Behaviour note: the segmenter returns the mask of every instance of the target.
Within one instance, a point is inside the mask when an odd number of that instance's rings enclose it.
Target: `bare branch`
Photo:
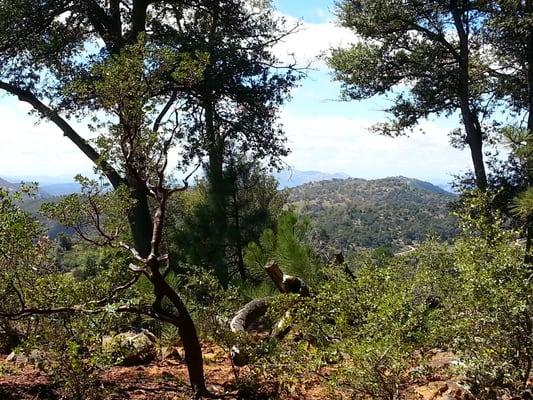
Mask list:
[[[176,100],[178,95],[178,91],[174,89],[171,95],[171,96],[157,117],[154,123],[152,130],[157,133],[164,117],[168,112]]]

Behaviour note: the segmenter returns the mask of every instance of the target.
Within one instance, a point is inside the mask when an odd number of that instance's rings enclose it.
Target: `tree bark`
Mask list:
[[[154,305],[154,311],[160,315],[162,319],[173,324],[177,328],[184,347],[185,358],[191,386],[194,392],[197,397],[208,396],[209,393],[206,387],[204,374],[202,350],[194,322],[191,317],[185,305],[174,289],[168,284],[157,268],[154,268],[149,278],[154,287],[154,294],[156,298]],[[177,315],[168,312],[164,310],[161,302],[166,297],[178,313]]]
[[[132,198],[135,202],[135,203],[128,217],[134,243],[134,247],[141,257],[146,258],[148,257],[151,251],[151,242],[153,226],[149,207],[148,196],[140,190],[136,189],[132,189]]]
[[[226,261],[227,215],[227,203],[226,188],[223,171],[223,144],[215,125],[214,116],[214,105],[209,97],[205,103],[205,115],[206,131],[208,142],[209,163],[208,168],[209,200],[214,212],[214,219],[211,231],[212,238],[215,246],[214,251],[215,274],[223,287],[227,287],[229,280],[229,275],[228,266]]]
[[[529,141],[533,136],[533,29],[530,28],[527,39],[527,45],[526,49],[527,53],[528,100],[528,117],[527,128],[529,135]],[[524,261],[529,264],[533,264],[533,254],[531,254],[533,243],[533,222],[530,218],[527,222],[526,231],[526,252]],[[529,188],[533,187],[533,165],[531,165],[533,161],[528,159],[526,167],[527,169],[527,184]],[[525,14],[529,16],[529,15],[533,14],[533,0],[527,0]],[[527,146],[533,146],[533,143],[529,142]]]
[[[301,278],[289,275],[284,274],[277,263],[273,261],[271,261],[266,264],[264,268],[267,273],[275,285],[278,290],[282,293],[290,293],[299,294],[303,296],[309,296],[310,293],[307,285]]]
[[[236,235],[234,239],[235,241],[235,248],[237,259],[237,268],[240,276],[242,280],[246,280],[246,268],[245,268],[243,252],[244,252],[241,228],[240,213],[238,198],[238,184],[237,180],[238,178],[237,173],[235,169],[237,167],[233,167],[233,170],[231,175],[232,185],[233,216],[235,227],[235,231]]]
[[[462,117],[466,133],[466,141],[469,146],[474,169],[476,184],[479,189],[485,190],[488,186],[483,153],[483,135],[476,111],[472,109],[470,98],[470,61],[469,46],[468,21],[468,16],[465,17],[465,11],[460,8],[457,1],[453,0],[451,3],[451,9],[455,26],[459,39],[459,57],[458,97]]]
[[[266,313],[268,309],[271,300],[271,297],[255,299],[248,303],[241,309],[237,313],[233,318],[230,323],[230,330],[234,333],[245,332],[251,324]]]

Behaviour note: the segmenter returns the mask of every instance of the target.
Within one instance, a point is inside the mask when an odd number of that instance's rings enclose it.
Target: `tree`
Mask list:
[[[504,127],[504,135],[511,143],[514,156],[518,158],[524,172],[526,189],[531,190],[533,183],[533,30],[533,0],[519,1],[502,0],[498,2],[490,16],[486,29],[489,40],[494,53],[494,60],[491,72],[497,81],[497,89],[500,96],[506,100],[511,110],[519,115],[527,115],[527,119],[517,118],[516,125]],[[530,252],[533,245],[533,221],[528,213],[524,213],[524,207],[519,204],[525,202],[530,195],[525,193],[519,197],[517,206],[522,211],[518,213],[524,217],[527,240],[526,251],[526,261],[533,262]]]
[[[494,109],[498,96],[494,96],[493,84],[484,53],[483,42],[483,28],[490,8],[488,2],[467,0],[425,1],[411,0],[407,1],[393,0],[342,0],[337,5],[338,17],[342,25],[355,31],[363,40],[347,49],[333,49],[328,62],[334,70],[334,78],[342,83],[344,98],[358,100],[389,93],[394,95],[393,106],[387,110],[392,116],[391,122],[375,125],[375,131],[390,135],[399,135],[415,128],[419,121],[433,114],[448,116],[459,110],[461,115],[464,129],[461,140],[469,146],[475,173],[476,183],[479,188],[486,188],[487,180],[484,162],[483,143],[487,133],[483,126],[483,121]]]
[[[283,142],[280,130],[272,127],[275,120],[276,108],[290,89],[292,78],[272,69],[276,61],[269,51],[271,45],[285,34],[269,10],[250,7],[247,2],[234,0],[205,0],[177,4],[172,1],[144,0],[92,0],[81,2],[70,0],[47,0],[36,3],[29,0],[7,0],[0,5],[0,88],[32,106],[37,114],[55,124],[99,170],[119,193],[130,199],[127,216],[132,238],[123,242],[139,265],[133,268],[134,278],[144,274],[154,287],[154,301],[149,308],[148,314],[176,325],[184,343],[191,383],[197,393],[206,394],[202,363],[201,349],[193,322],[176,290],[167,283],[163,272],[167,258],[161,245],[167,204],[170,197],[188,185],[180,186],[168,175],[169,153],[180,142],[182,150],[179,166],[183,168],[194,166],[213,144],[212,127],[220,128],[214,114],[203,100],[216,81],[218,117],[224,117],[225,135],[240,146],[242,150],[262,156],[276,152]],[[98,136],[91,143],[67,121],[73,116],[95,119],[91,125]],[[89,191],[84,198],[88,221],[99,226],[98,211],[91,200],[96,198],[92,184],[88,182]],[[116,246],[120,235],[99,230],[96,226],[94,232],[100,233],[101,240],[86,237],[95,244]],[[250,124],[233,119],[247,112],[251,117],[263,102],[268,106],[251,121],[263,130],[249,130]],[[238,58],[223,59],[226,42],[239,47]],[[32,310],[22,307],[14,316],[25,316]],[[165,301],[175,308],[170,313],[162,307]],[[239,114],[227,110],[243,110]]]
[[[187,100],[190,106],[199,110],[200,114],[189,130],[189,156],[204,156],[212,222],[210,234],[212,243],[223,243],[232,229],[230,218],[231,199],[227,194],[225,170],[229,170],[234,155],[243,155],[263,160],[268,164],[278,166],[281,158],[288,154],[281,128],[277,121],[277,111],[287,97],[290,90],[301,76],[293,65],[272,69],[277,63],[275,56],[269,50],[272,44],[278,42],[289,33],[277,30],[272,24],[272,18],[249,18],[248,13],[243,12],[241,1],[207,1],[210,13],[194,13],[187,27],[195,41],[186,45],[206,55],[207,60],[201,81],[196,85]],[[224,272],[224,245],[210,247],[219,272]]]
[[[248,274],[244,261],[244,250],[249,243],[257,241],[264,230],[273,226],[283,207],[285,196],[277,191],[277,181],[255,162],[240,158],[229,162],[223,172],[223,181],[225,213],[222,217],[226,221],[225,232],[212,235],[213,230],[221,228],[216,225],[220,218],[219,209],[216,203],[220,196],[213,197],[209,182],[205,179],[199,182],[192,193],[187,193],[182,201],[191,203],[176,221],[175,230],[172,235],[172,243],[183,261],[208,268],[215,268],[215,273],[222,285],[227,285],[229,280],[238,275],[242,280],[246,280]]]

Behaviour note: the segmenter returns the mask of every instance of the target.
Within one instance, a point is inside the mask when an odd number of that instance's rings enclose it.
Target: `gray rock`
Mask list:
[[[130,366],[133,365],[144,365],[149,363],[155,359],[157,355],[156,340],[155,336],[149,332],[125,332],[113,336],[109,336],[104,338],[102,343],[103,351],[111,356],[118,364]]]

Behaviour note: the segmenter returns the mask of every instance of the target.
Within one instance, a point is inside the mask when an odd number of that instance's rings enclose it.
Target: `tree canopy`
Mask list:
[[[341,24],[355,31],[362,40],[349,48],[333,49],[329,61],[334,71],[334,78],[343,84],[343,98],[359,100],[377,95],[392,94],[394,104],[387,110],[391,116],[390,122],[377,124],[374,130],[389,135],[400,135],[415,129],[421,120],[433,115],[450,116],[459,110],[464,131],[461,135],[462,144],[467,143],[471,151],[477,186],[484,188],[487,184],[483,153],[483,143],[490,130],[484,123],[494,110],[500,97],[495,95],[495,78],[489,73],[491,59],[486,54],[485,24],[492,6],[491,2],[465,1],[359,1],[347,0],[338,2],[337,13]]]

